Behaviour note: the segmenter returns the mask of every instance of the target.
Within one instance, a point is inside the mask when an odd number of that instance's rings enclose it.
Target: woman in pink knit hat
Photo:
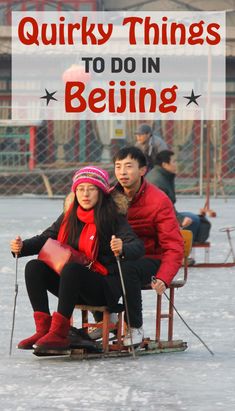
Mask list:
[[[49,352],[60,354],[66,353],[70,345],[69,337],[70,319],[76,304],[84,304],[110,307],[110,311],[117,305],[121,292],[116,264],[115,255],[119,254],[126,260],[135,260],[144,255],[144,248],[142,243],[133,232],[126,219],[121,213],[110,192],[108,172],[96,166],[89,166],[80,169],[73,175],[72,188],[74,198],[68,209],[48,228],[40,235],[24,240],[18,237],[11,241],[11,251],[19,257],[38,254],[48,238],[56,239],[60,242],[71,246],[76,249],[85,253],[88,259],[93,262],[91,268],[77,263],[69,263],[65,265],[61,272],[60,276],[44,262],[38,259],[33,259],[26,264],[25,273],[25,278],[28,295],[34,312],[36,331],[32,336],[21,341],[17,347],[21,349],[35,349],[35,353],[39,355],[45,355]],[[49,306],[48,292],[58,297],[58,307],[51,317]],[[107,281],[107,276],[113,277],[115,281]]]

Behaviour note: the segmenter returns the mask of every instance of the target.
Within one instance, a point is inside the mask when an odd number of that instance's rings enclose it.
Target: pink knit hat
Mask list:
[[[94,185],[101,189],[105,194],[109,193],[109,177],[108,172],[98,167],[94,166],[86,166],[76,171],[73,177],[72,191],[75,192],[78,185],[82,183],[89,183]]]

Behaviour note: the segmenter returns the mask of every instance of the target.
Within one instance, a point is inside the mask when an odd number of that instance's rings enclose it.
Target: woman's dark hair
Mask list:
[[[138,147],[132,146],[128,146],[119,150],[115,155],[113,159],[114,164],[117,160],[122,160],[130,156],[130,158],[135,159],[138,163],[140,168],[146,166],[147,166],[147,160],[143,152]]]
[[[155,164],[159,166],[162,166],[162,163],[167,163],[169,164],[171,160],[171,158],[174,154],[174,152],[170,150],[163,150],[157,154],[155,158]]]
[[[116,233],[118,222],[119,215],[117,206],[113,199],[113,198],[110,194],[106,195],[99,188],[99,196],[98,201],[94,208],[95,222],[97,228],[98,238],[103,237],[107,240],[110,240],[112,235]]]
[[[110,241],[112,235],[116,233],[116,231],[118,224],[118,220],[119,216],[117,206],[114,201],[110,194],[104,194],[102,190],[98,188],[99,193],[97,202],[94,208],[94,213],[95,223],[99,239],[103,238],[107,241]],[[79,204],[75,195],[74,203],[71,210],[67,221],[65,230],[68,232],[68,243],[72,246],[77,247],[76,241],[79,236],[80,232],[79,225],[79,221],[77,217],[77,208]]]

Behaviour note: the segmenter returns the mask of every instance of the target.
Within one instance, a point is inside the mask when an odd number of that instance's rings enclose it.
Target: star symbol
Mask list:
[[[51,99],[52,100],[58,101],[57,99],[53,97],[54,95],[57,91],[50,93],[49,93],[47,89],[45,89],[46,93],[46,95],[39,98],[44,99],[48,100],[47,101],[47,107]]]
[[[198,104],[196,100],[202,95],[194,95],[194,92],[192,88],[191,95],[192,96],[182,96],[185,98],[189,100],[186,106],[187,106],[193,102],[193,104],[194,102],[197,106]]]

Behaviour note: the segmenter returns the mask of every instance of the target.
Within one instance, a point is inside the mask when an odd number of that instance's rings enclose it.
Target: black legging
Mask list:
[[[84,304],[101,306],[102,305],[107,305],[107,301],[105,295],[105,291],[104,277],[100,274],[92,271],[87,268],[76,263],[67,264],[59,276],[43,262],[39,260],[32,260],[27,263],[25,270],[25,278],[28,295],[34,311],[38,311],[50,313],[47,290],[59,298],[58,307],[58,312],[70,319],[76,304]]]
[[[83,304],[99,306],[107,305],[111,312],[114,311],[122,292],[117,264],[112,265],[112,274],[104,276],[76,263],[67,264],[61,273],[60,277],[42,261],[38,260],[31,260],[26,264],[25,274],[26,286],[33,310],[49,313],[48,291],[59,297],[58,310],[65,317],[70,318],[76,304]],[[151,282],[151,276],[155,274],[160,264],[158,260],[144,259],[136,261],[123,261],[121,264],[125,286],[131,326],[137,328],[142,327],[142,307],[141,286]]]

